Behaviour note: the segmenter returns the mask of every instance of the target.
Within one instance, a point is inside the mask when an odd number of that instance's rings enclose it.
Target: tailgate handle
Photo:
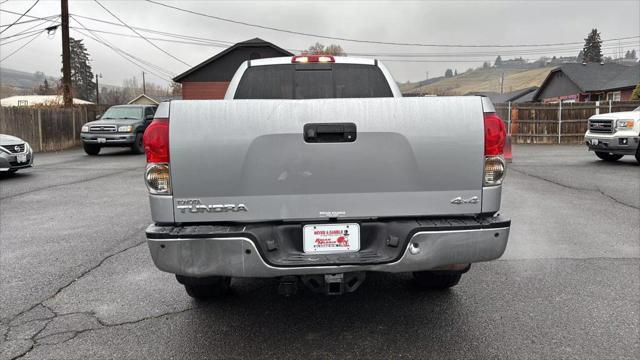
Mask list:
[[[326,143],[349,142],[355,142],[357,133],[355,123],[310,123],[304,125],[303,134],[305,142],[310,143]]]

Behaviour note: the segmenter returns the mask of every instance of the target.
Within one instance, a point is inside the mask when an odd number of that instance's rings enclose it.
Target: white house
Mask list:
[[[19,95],[17,96],[13,96],[1,99],[0,102],[0,106],[59,106],[63,105],[63,99],[61,95]],[[74,97],[73,102],[74,105],[89,105],[95,103],[75,98]]]

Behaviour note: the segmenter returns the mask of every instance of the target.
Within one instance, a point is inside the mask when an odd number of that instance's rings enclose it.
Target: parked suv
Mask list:
[[[148,125],[153,120],[157,105],[118,105],[111,107],[101,116],[99,120],[87,123],[81,128],[81,137],[85,152],[90,155],[97,155],[102,147],[130,147],[133,153],[140,154],[144,152],[143,137],[144,131]]]
[[[590,151],[594,151],[596,156],[603,160],[612,162],[620,159],[625,155],[635,155],[636,160],[640,163],[640,106],[632,111],[628,112],[620,112],[595,115],[589,118],[588,129],[585,135],[585,143]]]

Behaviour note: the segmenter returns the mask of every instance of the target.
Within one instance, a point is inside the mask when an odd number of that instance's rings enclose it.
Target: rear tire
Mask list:
[[[431,271],[422,271],[420,272],[413,272],[414,279],[416,283],[421,289],[430,290],[442,290],[450,288],[458,284],[463,273],[457,272]]]
[[[636,151],[635,156],[636,160],[640,165],[640,145],[639,145]]]
[[[607,152],[602,152],[596,151],[595,153],[597,157],[605,161],[610,162],[614,162],[622,158],[624,156],[622,155],[609,153]]]
[[[226,277],[216,276],[204,278],[195,278],[176,275],[177,281],[183,284],[188,295],[194,299],[203,301],[221,297],[225,295],[229,292],[231,279],[230,277]]]
[[[84,150],[88,155],[93,156],[98,155],[100,151],[100,146],[92,144],[85,144],[87,143],[83,144]]]
[[[144,152],[143,133],[138,133],[136,136],[135,141],[131,148],[132,153],[137,154],[143,154]]]

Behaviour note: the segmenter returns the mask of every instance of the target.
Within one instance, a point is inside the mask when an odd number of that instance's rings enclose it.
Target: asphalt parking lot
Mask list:
[[[277,295],[275,280],[234,279],[232,295],[210,303],[194,303],[171,275],[156,270],[146,248],[144,230],[150,221],[146,190],[141,176],[145,158],[114,149],[98,157],[87,157],[80,149],[36,155],[37,167],[0,180],[0,358],[48,359],[159,358],[445,358],[574,358],[581,359],[640,358],[640,168],[632,156],[614,164],[600,161],[581,146],[516,146],[503,194],[503,213],[512,218],[512,230],[507,251],[499,261],[474,265],[458,286],[446,292],[422,292],[413,287],[410,275],[372,274],[356,293],[333,298],[304,292],[290,299]]]

